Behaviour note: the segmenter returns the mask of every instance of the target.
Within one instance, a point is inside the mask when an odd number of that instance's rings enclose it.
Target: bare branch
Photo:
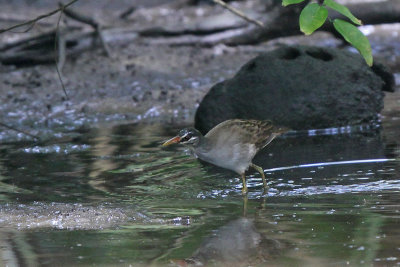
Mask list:
[[[27,25],[33,24],[40,20],[51,16],[73,4],[79,0],[72,0],[61,8],[61,7],[50,12],[39,16],[34,19],[18,24],[12,26],[7,28],[1,29],[0,30],[0,34],[17,28]]]
[[[249,22],[254,24],[262,28],[264,27],[264,25],[261,21],[253,19],[249,17],[239,10],[225,3],[224,1],[220,0],[211,0],[215,3],[225,8],[234,14]]]

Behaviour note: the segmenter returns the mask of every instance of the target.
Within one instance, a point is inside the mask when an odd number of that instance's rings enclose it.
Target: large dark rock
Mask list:
[[[378,114],[383,108],[383,90],[393,90],[393,76],[379,65],[369,68],[359,54],[352,53],[336,49],[313,47],[295,46],[297,47],[284,47],[257,57],[246,63],[233,78],[217,84],[211,88],[200,104],[195,116],[195,127],[205,133],[217,124],[228,119],[234,118],[270,120],[293,129],[312,129],[369,123],[378,119]]]

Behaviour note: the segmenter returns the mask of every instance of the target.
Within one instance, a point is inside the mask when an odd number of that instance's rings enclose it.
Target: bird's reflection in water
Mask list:
[[[247,212],[248,201],[247,196],[243,196],[243,216],[232,221],[213,231],[212,235],[206,238],[200,246],[193,254],[190,258],[178,261],[173,261],[179,266],[231,266],[240,266],[255,265],[267,262],[273,255],[277,255],[285,246],[281,241],[275,240],[268,238],[256,228],[257,212],[254,218],[249,218]],[[262,201],[260,209],[264,208],[265,197]]]
[[[247,195],[243,195],[243,217],[247,217],[247,211],[248,201],[248,197]]]

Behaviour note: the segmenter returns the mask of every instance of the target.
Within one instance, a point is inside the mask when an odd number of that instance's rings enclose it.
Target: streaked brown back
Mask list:
[[[209,131],[205,136],[211,140],[220,138],[221,133],[227,135],[235,133],[240,139],[239,141],[243,143],[252,143],[256,145],[257,149],[261,149],[270,142],[277,136],[288,131],[288,129],[283,127],[277,127],[273,125],[271,121],[265,120],[266,121],[253,120],[233,119],[222,122]]]

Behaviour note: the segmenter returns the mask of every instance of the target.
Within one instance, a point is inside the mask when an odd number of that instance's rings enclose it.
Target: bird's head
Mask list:
[[[199,143],[202,136],[200,132],[193,128],[185,128],[180,131],[178,135],[170,139],[163,143],[163,146],[167,146],[176,143],[193,146],[197,146]]]

